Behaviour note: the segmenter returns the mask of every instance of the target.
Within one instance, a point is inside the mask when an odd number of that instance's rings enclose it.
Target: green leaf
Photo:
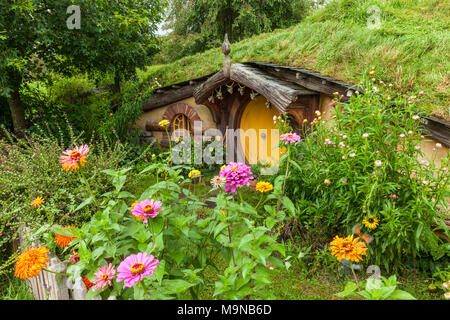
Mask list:
[[[175,294],[180,293],[185,291],[191,287],[195,285],[193,284],[181,279],[174,279],[172,280],[163,280],[162,285],[162,286],[168,294]]]
[[[85,298],[87,300],[91,300],[96,296],[98,295],[98,291],[95,291],[92,286],[87,292]]]
[[[389,300],[417,300],[416,298],[409,293],[405,291],[397,289],[389,296]]]
[[[296,212],[296,210],[294,205],[290,199],[286,196],[284,196],[282,201],[285,208],[286,207],[292,215],[293,216],[295,216]]]
[[[358,286],[353,282],[347,282],[343,291],[335,294],[338,297],[344,298],[352,294],[357,290]]]
[[[75,212],[83,208],[88,205],[93,201],[93,197],[91,195],[90,197],[83,201],[74,211]]]

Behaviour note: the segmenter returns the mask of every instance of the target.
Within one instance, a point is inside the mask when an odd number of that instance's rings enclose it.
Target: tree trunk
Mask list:
[[[233,22],[233,9],[231,4],[231,0],[228,0],[227,3],[227,7],[225,13],[226,16],[225,21],[225,31],[228,35],[229,41],[232,42],[233,40],[232,28]]]
[[[7,98],[10,109],[14,128],[15,133],[22,136],[26,127],[24,109],[24,107],[20,97],[19,90],[18,88],[15,88],[11,93],[9,98],[8,99]]]
[[[116,71],[114,77],[114,90],[115,92],[119,92],[119,94],[121,90],[120,81],[120,76],[119,72]]]

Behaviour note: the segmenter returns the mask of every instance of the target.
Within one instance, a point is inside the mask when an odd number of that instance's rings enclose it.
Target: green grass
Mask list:
[[[354,83],[359,82],[364,73],[372,66],[376,67],[376,78],[394,85],[393,89],[404,94],[416,95],[421,89],[425,92],[420,108],[424,111],[446,119],[450,119],[449,91],[449,76],[450,0],[394,0],[390,1],[370,0],[343,0],[335,1],[327,7],[316,11],[299,24],[289,28],[255,36],[232,45],[231,57],[233,62],[260,61],[313,69],[330,76]],[[156,77],[160,84],[164,86],[206,75],[222,68],[223,56],[219,47],[196,55],[185,57],[170,64],[150,66],[144,71],[139,72],[142,88],[146,88]],[[380,8],[381,27],[377,30],[367,28],[367,20],[370,16],[367,10],[373,4]]]
[[[35,300],[30,290],[27,286],[26,281],[14,277],[12,273],[7,275],[2,275],[2,279],[0,282],[0,300]]]

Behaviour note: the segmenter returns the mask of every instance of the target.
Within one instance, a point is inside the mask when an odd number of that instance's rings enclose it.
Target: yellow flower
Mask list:
[[[24,279],[35,277],[38,275],[43,267],[47,267],[47,263],[49,260],[48,256],[49,250],[45,247],[41,247],[39,248],[27,249],[19,256],[15,266],[15,275],[17,278]]]
[[[328,179],[325,179],[324,182],[325,184],[330,185],[331,183],[332,182]]]
[[[72,237],[59,234],[56,234],[55,236],[55,240],[57,245],[63,248],[69,246],[72,240],[76,238],[75,236]],[[67,226],[66,226],[62,229],[69,229],[69,230],[71,233],[70,228],[76,228],[75,226],[71,225]]]
[[[341,238],[337,235],[330,244],[330,248],[332,252],[332,255],[336,257],[339,262],[341,262],[343,258],[349,261],[357,262],[362,261],[362,255],[366,255],[367,248],[365,243],[359,241],[359,237],[354,238],[354,235],[350,235],[345,238]]]
[[[364,217],[363,222],[363,223],[367,228],[372,229],[376,229],[379,223],[379,221],[378,217],[372,216],[374,215],[369,215],[369,217]]]
[[[272,184],[268,182],[261,181],[256,184],[256,191],[263,192],[265,192],[273,190],[273,186]]]
[[[164,127],[169,125],[170,123],[171,122],[167,120],[163,120],[159,122],[159,126]]]
[[[39,207],[40,209],[41,204],[45,203],[44,202],[44,198],[42,197],[37,197],[37,198],[33,200],[32,205],[32,206],[36,208]]]
[[[192,170],[191,170],[188,175],[189,178],[195,177],[200,175],[202,173],[198,170],[194,170],[196,169]]]

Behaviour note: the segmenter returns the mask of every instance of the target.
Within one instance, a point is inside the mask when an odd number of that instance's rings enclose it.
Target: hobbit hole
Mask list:
[[[286,115],[294,129],[299,135],[307,134],[311,123],[319,111],[322,120],[328,120],[333,116],[334,110],[330,104],[336,91],[341,97],[344,104],[357,90],[363,93],[360,88],[337,79],[325,76],[318,72],[312,70],[260,62],[231,63],[229,55],[231,49],[226,39],[222,48],[225,57],[222,69],[209,75],[160,88],[142,105],[144,113],[135,124],[143,133],[143,138],[149,141],[159,140],[163,146],[168,145],[167,134],[158,124],[161,120],[170,120],[170,132],[175,132],[175,140],[183,128],[193,133],[194,121],[201,121],[203,134],[209,129],[219,129],[227,143],[227,150],[232,150],[250,164],[273,162],[278,158],[279,149],[273,151],[270,147],[270,142],[273,138],[270,133],[270,129],[276,129],[273,116]],[[438,152],[446,153],[450,144],[449,124],[427,116],[422,123],[432,141],[423,141],[423,150],[426,156],[431,154],[433,146],[437,141],[447,146]],[[249,129],[255,129],[257,145],[249,145],[247,136],[239,135]],[[227,129],[243,129],[233,136],[235,141],[226,138]],[[212,137],[204,137],[207,141]],[[437,165],[441,162],[436,158]]]

